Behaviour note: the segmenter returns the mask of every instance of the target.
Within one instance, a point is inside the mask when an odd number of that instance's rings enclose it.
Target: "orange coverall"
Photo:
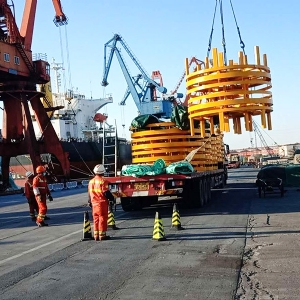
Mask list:
[[[103,179],[101,175],[97,175],[89,181],[88,190],[89,197],[92,205],[92,209],[94,225],[94,237],[96,240],[100,236],[106,235],[108,218],[108,199],[104,195],[105,192],[109,190],[108,183],[107,181]]]
[[[46,177],[41,174],[39,174],[33,178],[33,191],[38,204],[39,209],[39,213],[36,221],[40,223],[44,221],[47,211],[47,205],[46,203],[47,195],[50,195],[50,193],[46,179]]]
[[[28,178],[25,183],[24,189],[25,195],[28,201],[29,207],[30,216],[34,221],[35,217],[35,210],[38,215],[39,207],[38,209],[38,204],[35,198],[35,196],[33,190],[33,180],[32,178]]]

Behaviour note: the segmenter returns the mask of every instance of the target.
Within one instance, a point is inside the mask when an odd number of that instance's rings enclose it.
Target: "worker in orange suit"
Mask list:
[[[93,172],[95,173],[95,177],[89,181],[88,189],[89,199],[89,203],[92,208],[93,219],[94,223],[94,237],[95,241],[103,240],[107,240],[111,238],[106,234],[107,229],[108,215],[108,206],[110,201],[114,202],[114,197],[110,191],[108,186],[108,182],[103,178],[105,171],[104,165],[99,164],[94,167]]]
[[[33,191],[38,204],[39,209],[39,213],[36,220],[36,223],[39,227],[48,226],[48,224],[44,222],[46,216],[47,210],[47,205],[46,201],[48,196],[49,201],[53,201],[53,199],[50,193],[45,175],[46,175],[46,169],[42,166],[37,166],[36,171],[37,175],[34,177],[33,182]]]
[[[27,199],[29,205],[29,209],[30,215],[32,221],[36,221],[36,218],[35,213],[38,214],[38,204],[35,197],[33,190],[33,181],[34,175],[32,172],[28,171],[25,173],[27,180],[26,178],[24,189],[25,196]]]

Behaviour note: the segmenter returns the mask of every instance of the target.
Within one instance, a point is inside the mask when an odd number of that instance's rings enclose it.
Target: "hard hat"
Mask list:
[[[36,169],[36,173],[41,173],[46,172],[46,168],[45,170],[44,166],[38,166]]]
[[[103,165],[101,164],[99,164],[94,167],[93,172],[96,174],[103,174],[105,173],[105,169]]]
[[[30,171],[27,171],[25,175],[28,179],[30,177],[33,176],[35,175]]]

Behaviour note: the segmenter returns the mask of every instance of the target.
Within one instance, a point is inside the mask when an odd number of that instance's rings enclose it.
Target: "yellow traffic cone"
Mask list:
[[[174,203],[173,208],[172,220],[172,224],[171,229],[178,230],[182,230],[184,229],[181,225],[180,217],[179,212],[178,208],[177,210],[177,205],[178,204]]]
[[[164,229],[161,217],[160,216],[159,212],[156,212],[154,226],[153,234],[153,238],[151,239],[155,240],[162,241],[166,240],[165,233],[164,234]]]
[[[88,211],[86,211],[84,212],[84,216],[83,233],[83,239],[82,237],[81,241],[93,240],[91,228],[91,223],[90,223]]]
[[[118,230],[119,228],[115,225],[115,221],[113,211],[111,207],[111,205],[109,205],[108,210],[108,220],[107,225],[108,223],[108,228],[110,228],[114,230]]]

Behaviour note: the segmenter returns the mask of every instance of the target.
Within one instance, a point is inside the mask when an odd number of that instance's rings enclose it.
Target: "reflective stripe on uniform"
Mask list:
[[[35,187],[36,188],[33,188],[34,195],[39,195],[40,193],[39,188]]]
[[[103,190],[99,188],[92,188],[91,187],[90,192],[100,192],[100,194]]]

